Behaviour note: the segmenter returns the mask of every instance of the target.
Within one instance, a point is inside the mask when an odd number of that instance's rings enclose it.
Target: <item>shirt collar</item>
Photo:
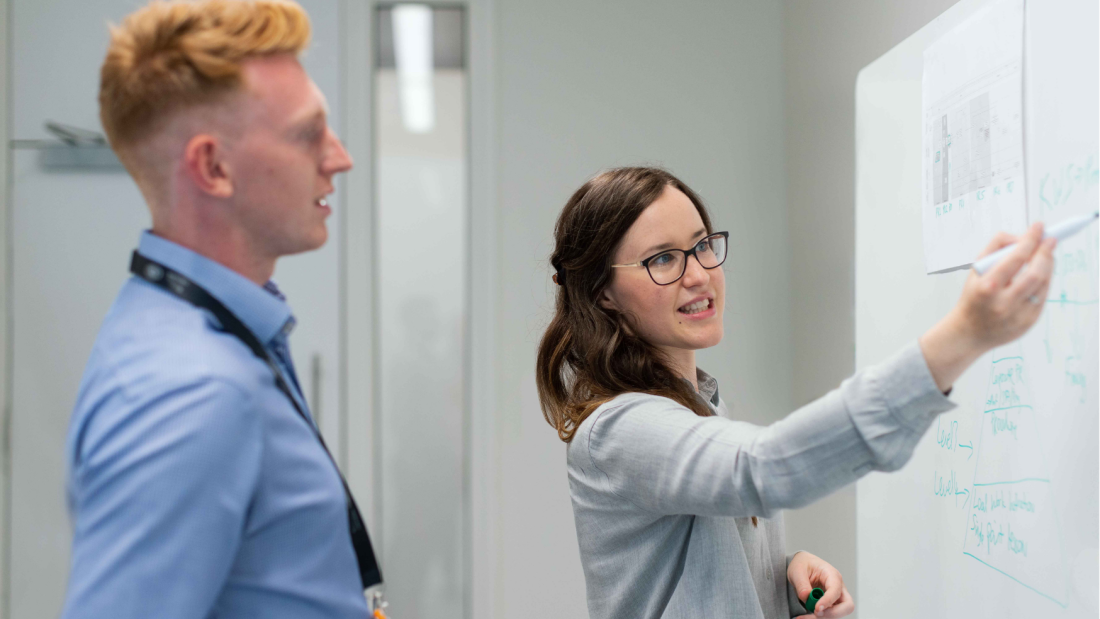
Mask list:
[[[713,406],[717,407],[719,403],[718,383],[714,378],[701,369],[697,368],[697,373],[698,393]]]
[[[262,287],[229,268],[177,244],[145,231],[140,238],[139,251],[142,255],[184,275],[203,288],[222,303],[247,326],[262,343],[269,344],[277,335],[288,336],[296,322],[284,297],[272,281]]]

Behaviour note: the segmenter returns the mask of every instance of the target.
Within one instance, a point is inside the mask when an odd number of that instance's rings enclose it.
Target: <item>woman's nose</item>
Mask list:
[[[705,284],[709,282],[710,276],[708,270],[703,267],[696,256],[690,256],[687,261],[685,272],[682,278],[684,287],[693,287]]]

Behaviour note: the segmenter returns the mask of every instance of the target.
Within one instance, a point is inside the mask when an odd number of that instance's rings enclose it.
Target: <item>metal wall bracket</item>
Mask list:
[[[58,138],[57,140],[11,140],[10,147],[15,150],[39,150],[39,165],[46,170],[64,171],[71,170],[126,171],[101,133],[47,120],[45,124],[47,130]]]

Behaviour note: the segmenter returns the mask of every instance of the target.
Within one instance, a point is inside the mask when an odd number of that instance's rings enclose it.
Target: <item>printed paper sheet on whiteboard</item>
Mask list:
[[[925,50],[922,89],[923,135],[922,215],[925,261],[928,274],[968,267],[997,231],[1022,232],[1027,224],[1023,142],[1022,85],[1024,0],[999,0],[984,8]]]

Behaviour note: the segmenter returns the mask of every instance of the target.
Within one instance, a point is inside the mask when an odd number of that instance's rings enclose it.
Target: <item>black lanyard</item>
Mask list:
[[[183,275],[134,251],[130,268],[131,273],[183,300],[212,313],[221,324],[222,330],[235,336],[251,350],[254,355],[266,363],[273,372],[276,385],[290,401],[298,413],[312,430],[314,426],[291,392],[276,364],[267,350],[254,334],[227,308],[207,291]],[[382,583],[382,579],[369,536],[351,492],[343,476],[336,467],[345,492],[350,534],[357,561],[363,589]],[[313,432],[331,461],[332,457],[318,431]]]

